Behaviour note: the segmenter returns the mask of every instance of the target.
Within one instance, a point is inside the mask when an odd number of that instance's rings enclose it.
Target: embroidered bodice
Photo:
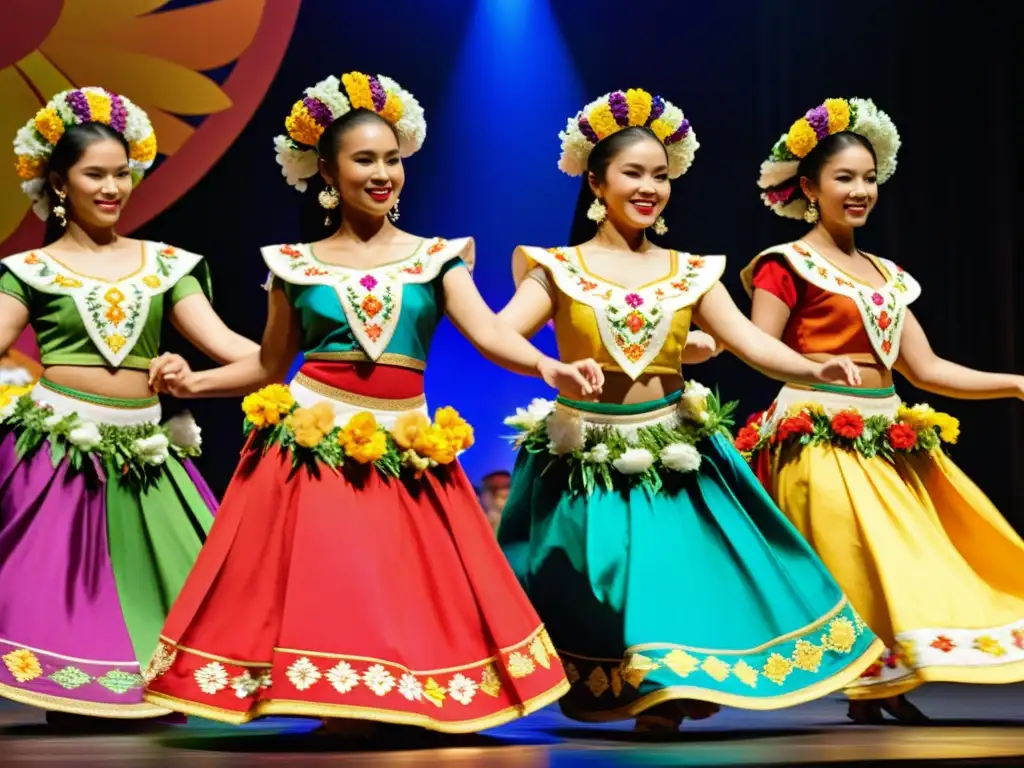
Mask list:
[[[408,257],[367,271],[324,263],[317,258],[310,244],[266,246],[260,251],[272,275],[280,281],[287,297],[298,314],[302,332],[302,350],[308,356],[348,360],[365,360],[420,369],[425,365],[434,333],[444,314],[444,296],[441,280],[449,269],[462,265],[471,268],[473,261],[473,240],[468,238],[449,241],[438,238],[422,241]]]
[[[164,317],[168,308],[187,296],[202,292],[210,298],[211,292],[208,268],[201,256],[161,243],[141,241],[141,265],[138,270],[118,280],[107,280],[76,273],[41,249],[11,255],[1,260],[0,291],[22,302],[29,309],[31,325],[35,333],[43,365],[97,366],[146,370],[151,359],[159,354]]]
[[[642,374],[677,374],[681,371],[682,355],[691,323],[692,307],[722,276],[726,261],[724,256],[701,256],[670,251],[670,269],[664,278],[634,289],[616,284],[590,272],[579,248],[552,248],[520,247],[515,253],[513,266],[517,284],[535,267],[542,266],[556,290],[554,321],[556,338],[561,360],[594,358],[604,370],[623,372],[635,380]]]
[[[903,321],[907,306],[920,296],[921,287],[907,272],[889,260],[868,256],[886,281],[882,287],[875,288],[842,271],[801,240],[765,249],[740,274],[748,294],[757,286],[776,294],[787,293],[771,286],[773,281],[769,272],[773,259],[782,258],[786,267],[799,279],[801,290],[788,297],[780,296],[788,304],[792,302],[790,317],[783,335],[783,341],[800,353],[855,354],[865,350],[876,361],[891,369],[898,358]]]

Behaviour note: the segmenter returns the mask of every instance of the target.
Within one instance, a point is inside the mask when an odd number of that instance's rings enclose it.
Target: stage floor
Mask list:
[[[79,736],[53,735],[42,723],[42,712],[3,702],[0,707],[0,766],[124,766],[128,768],[230,768],[236,766],[435,766],[449,764],[463,768],[527,768],[579,766],[673,766],[818,765],[831,766],[897,762],[901,765],[1024,765],[1024,685],[990,687],[928,686],[912,698],[936,722],[928,727],[882,726],[871,727],[846,725],[844,700],[834,697],[778,712],[756,713],[728,710],[705,722],[687,724],[675,742],[648,743],[633,736],[626,725],[590,727],[564,719],[555,707],[482,735],[459,737],[412,734],[414,743],[397,743],[405,734],[390,733],[386,740],[356,743],[309,733],[310,721],[275,719],[236,728],[198,720],[148,733]]]

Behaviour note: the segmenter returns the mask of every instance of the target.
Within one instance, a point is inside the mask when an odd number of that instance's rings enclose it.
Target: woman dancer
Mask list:
[[[40,348],[44,375],[34,387],[8,388],[0,394],[0,667],[0,696],[50,710],[50,721],[70,722],[54,713],[120,718],[147,718],[169,714],[167,709],[143,701],[141,670],[156,648],[160,626],[201,546],[217,502],[188,459],[199,451],[199,430],[188,416],[160,426],[160,404],[148,385],[148,365],[158,352],[164,321],[171,320],[189,340],[214,359],[227,362],[251,352],[256,345],[228,330],[211,308],[208,269],[201,257],[168,245],[119,237],[115,227],[134,186],[155,158],[156,141],[146,114],[124,97],[88,86],[56,95],[16,136],[17,171],[47,226],[45,247],[3,258],[0,279],[0,352],[6,352],[30,323]]]
[[[545,357],[491,314],[472,282],[473,241],[415,237],[393,226],[405,177],[402,159],[417,150],[426,136],[422,110],[414,98],[389,78],[352,72],[310,87],[285,121],[288,134],[275,141],[286,179],[301,190],[322,179],[315,233],[303,244],[265,247],[262,254],[272,274],[267,323],[261,352],[247,361],[213,371],[165,375],[158,364],[154,373],[163,385],[182,397],[236,395],[282,378],[300,349],[306,361],[290,386],[271,385],[243,401],[249,441],[207,543],[163,630],[163,641],[151,665],[147,699],[155,704],[236,724],[270,713],[408,724],[444,732],[478,731],[524,715],[561,697],[568,685],[547,633],[511,573],[456,456],[472,443],[472,429],[449,407],[428,416],[423,395],[424,366],[436,327],[445,313],[486,356],[508,368],[590,395],[603,379],[593,362],[571,367]]]
[[[670,181],[686,173],[698,144],[680,109],[640,89],[601,96],[571,119],[562,137],[562,171],[585,176],[572,237],[580,246],[554,249],[520,248],[514,256],[518,292],[501,315],[521,331],[535,330],[551,317],[562,356],[595,356],[608,377],[598,400],[585,402],[563,392],[556,404],[536,402],[509,421],[522,429],[521,447],[498,538],[548,628],[573,688],[560,702],[566,715],[583,720],[637,719],[638,729],[675,732],[684,716],[706,717],[721,704],[753,709],[779,708],[818,698],[851,682],[875,659],[882,646],[865,627],[816,556],[776,508],[721,430],[729,413],[702,385],[682,379],[679,360],[692,318],[751,365],[784,381],[858,381],[850,360],[808,361],[756,329],[737,309],[719,280],[726,264],[723,256],[700,256],[653,247],[644,236],[648,227],[664,233],[662,214],[671,193]]]
[[[908,305],[922,293],[918,283],[896,264],[858,250],[854,238],[877,203],[878,186],[893,175],[900,140],[893,122],[868,99],[830,99],[802,116],[776,144],[761,171],[762,198],[775,213],[813,225],[803,239],[766,249],[742,273],[752,295],[754,324],[813,361],[846,354],[859,364],[862,383],[858,388],[786,384],[766,417],[741,432],[736,446],[755,455],[757,469],[784,512],[815,548],[872,630],[887,643],[889,651],[850,690],[850,717],[859,722],[880,722],[883,709],[902,720],[919,721],[924,717],[900,695],[927,681],[1007,683],[1024,679],[1024,544],[985,496],[944,453],[940,444],[957,441],[958,421],[923,405],[907,408],[895,393],[891,371],[894,367],[918,388],[946,396],[974,399],[1024,396],[1024,377],[976,371],[937,357]]]

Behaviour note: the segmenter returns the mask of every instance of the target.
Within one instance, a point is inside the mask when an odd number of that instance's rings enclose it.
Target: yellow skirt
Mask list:
[[[980,489],[942,451],[867,458],[853,450],[827,445],[784,447],[775,452],[770,463],[770,490],[780,508],[819,554],[859,614],[888,647],[882,658],[845,692],[852,698],[880,698],[902,694],[925,682],[1010,683],[1024,680],[1024,543]],[[854,408],[865,417],[879,413],[894,418],[900,403],[898,397],[872,398],[786,387],[776,400],[776,419],[796,402],[818,402],[829,413]]]

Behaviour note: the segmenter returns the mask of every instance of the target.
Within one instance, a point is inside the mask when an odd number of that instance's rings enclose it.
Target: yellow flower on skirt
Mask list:
[[[387,451],[387,437],[385,433],[379,430],[376,420],[372,413],[366,412],[361,412],[352,417],[339,434],[338,439],[346,455],[361,463],[371,463],[383,457]]]
[[[310,408],[297,408],[286,420],[286,425],[290,427],[295,435],[296,442],[303,447],[312,448],[319,444],[334,428],[334,411],[329,403],[321,401]]]

